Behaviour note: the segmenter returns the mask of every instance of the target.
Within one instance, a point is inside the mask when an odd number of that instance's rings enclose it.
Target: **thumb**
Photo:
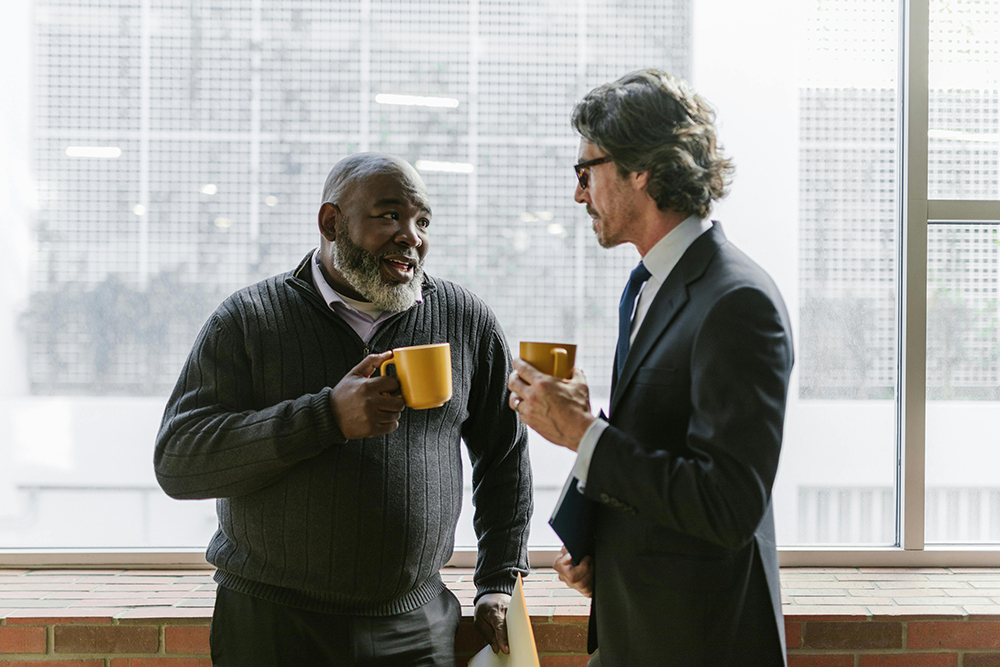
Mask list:
[[[500,652],[509,654],[510,650],[507,632],[507,628],[506,619],[504,614],[500,614],[498,618],[494,619],[496,639]]]
[[[376,370],[380,368],[381,364],[393,357],[393,352],[391,350],[381,353],[374,353],[367,356],[356,366],[348,373],[358,377],[369,378]]]

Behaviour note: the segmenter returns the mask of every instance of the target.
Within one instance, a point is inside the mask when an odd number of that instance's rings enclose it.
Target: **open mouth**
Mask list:
[[[415,262],[407,258],[398,256],[391,256],[382,258],[382,263],[391,277],[397,281],[402,282],[406,282],[412,279],[414,271]]]

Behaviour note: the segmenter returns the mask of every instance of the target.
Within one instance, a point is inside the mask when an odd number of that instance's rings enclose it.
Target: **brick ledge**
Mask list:
[[[789,667],[891,667],[913,665],[951,667],[1000,666],[1000,568],[784,568],[781,573]],[[215,590],[210,571],[174,570],[56,570],[0,569],[0,663],[23,667],[47,664],[81,667],[211,667],[208,652],[208,633]],[[550,568],[538,568],[524,584],[543,667],[584,667],[588,600],[563,586]],[[457,640],[460,666],[484,644],[471,624],[473,586],[470,568],[447,568],[441,575],[463,604],[464,617]]]

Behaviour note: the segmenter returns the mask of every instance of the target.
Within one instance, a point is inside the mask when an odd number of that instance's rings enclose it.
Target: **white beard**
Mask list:
[[[424,272],[420,261],[414,266],[412,279],[404,283],[390,283],[382,275],[380,269],[381,259],[371,254],[351,241],[347,234],[338,234],[335,240],[334,266],[355,290],[371,303],[382,310],[396,312],[406,310],[412,306],[420,295]]]

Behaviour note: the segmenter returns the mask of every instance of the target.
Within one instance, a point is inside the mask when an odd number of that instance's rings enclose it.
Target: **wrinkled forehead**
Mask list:
[[[353,179],[343,190],[346,199],[363,206],[370,206],[380,203],[389,203],[409,206],[430,212],[430,204],[425,185],[415,171],[411,173],[404,169],[385,169],[369,174],[362,178]]]

